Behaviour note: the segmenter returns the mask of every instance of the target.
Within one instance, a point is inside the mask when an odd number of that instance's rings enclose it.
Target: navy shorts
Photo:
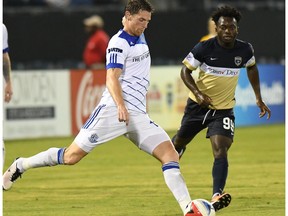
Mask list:
[[[214,135],[222,135],[231,138],[233,141],[234,133],[234,122],[235,118],[234,114],[233,109],[215,110],[207,108],[203,108],[194,101],[188,98],[183,118],[182,119],[181,126],[177,133],[177,136],[183,138],[194,138],[202,129],[208,128],[207,132],[206,137],[207,138]]]

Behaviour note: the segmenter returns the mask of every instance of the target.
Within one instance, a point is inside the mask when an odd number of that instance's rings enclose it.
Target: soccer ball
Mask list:
[[[204,199],[195,199],[191,201],[188,206],[189,210],[187,211],[190,212],[185,215],[189,216],[214,216],[216,215],[215,210],[211,203],[208,201]]]

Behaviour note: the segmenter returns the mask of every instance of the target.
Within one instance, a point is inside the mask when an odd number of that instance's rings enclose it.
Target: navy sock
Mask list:
[[[214,160],[213,168],[212,172],[213,180],[213,194],[218,193],[220,193],[220,195],[223,191],[225,186],[228,173],[228,162],[227,158],[219,158]]]

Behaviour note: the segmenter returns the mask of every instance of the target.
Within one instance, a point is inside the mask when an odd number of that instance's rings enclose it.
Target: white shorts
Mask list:
[[[93,112],[80,131],[76,137],[74,141],[81,149],[88,153],[92,151],[96,146],[104,143],[122,135],[126,137],[142,150],[152,155],[153,150],[160,144],[165,141],[170,140],[170,138],[166,132],[158,125],[153,122],[149,117],[148,114],[145,114],[131,110],[129,110],[129,123],[127,127],[125,122],[119,122],[118,117],[118,112],[117,107],[107,107],[104,105],[98,105]]]

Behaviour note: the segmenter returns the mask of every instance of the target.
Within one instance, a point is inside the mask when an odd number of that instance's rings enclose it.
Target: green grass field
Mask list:
[[[17,181],[11,190],[3,192],[3,206],[4,216],[93,216],[182,216],[181,211],[163,180],[160,163],[155,159],[139,150],[125,138],[121,137],[97,148],[79,163],[73,166],[62,166],[33,169],[23,174],[22,178]],[[285,216],[285,125],[277,125],[237,128],[233,145],[229,152],[229,174],[225,190],[232,194],[232,201],[229,207],[218,212],[216,216]],[[192,197],[210,199],[211,195],[211,170],[213,161],[209,140],[204,138],[205,133],[201,132],[189,146],[180,163],[182,172]],[[10,141],[6,141],[6,157],[5,170],[17,156],[27,157],[52,147],[61,147],[69,145],[73,138],[57,138]],[[175,133],[171,132],[171,136]]]

